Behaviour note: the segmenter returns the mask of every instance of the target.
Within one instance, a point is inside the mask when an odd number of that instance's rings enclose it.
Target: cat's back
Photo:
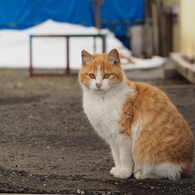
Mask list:
[[[171,101],[167,95],[161,90],[155,87],[145,83],[134,83],[135,92],[135,96],[133,98],[134,106],[136,107],[135,112],[136,117],[137,115],[137,120],[146,119],[144,120],[150,122],[152,126],[156,126],[160,127],[160,126],[164,127],[169,126],[168,130],[173,130],[178,131],[178,133],[187,131],[191,136],[192,134],[185,120],[181,114],[179,112],[176,107]]]
[[[134,82],[133,84],[135,91],[134,101],[137,105],[139,107],[143,109],[147,109],[148,108],[152,109],[152,107],[154,107],[156,108],[162,104],[164,105],[165,104],[174,107],[172,103],[166,94],[161,90],[156,87],[150,85],[146,83],[138,83]],[[129,81],[129,86],[133,85],[131,84],[133,83]]]

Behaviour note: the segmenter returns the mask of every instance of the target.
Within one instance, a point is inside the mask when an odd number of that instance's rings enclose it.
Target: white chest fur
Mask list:
[[[128,88],[130,87],[126,86],[119,87],[115,89],[110,92],[103,93],[96,91],[95,92],[91,91],[84,90],[83,101],[83,105],[84,111],[88,118],[90,122],[93,126],[99,135],[104,139],[108,141],[114,139],[118,135],[119,129],[119,122],[121,115],[121,110],[125,102],[129,95],[133,94],[133,90]]]

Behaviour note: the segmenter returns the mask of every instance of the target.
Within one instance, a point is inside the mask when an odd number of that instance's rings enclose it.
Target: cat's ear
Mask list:
[[[91,54],[84,50],[83,49],[81,53],[82,61],[82,65],[85,66],[89,64],[93,59],[91,55]]]
[[[107,56],[107,60],[112,64],[116,66],[119,66],[120,64],[120,57],[118,51],[116,49],[112,49],[108,54]]]

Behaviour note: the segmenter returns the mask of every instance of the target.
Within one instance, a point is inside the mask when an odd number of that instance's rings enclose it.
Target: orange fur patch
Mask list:
[[[178,165],[182,166],[182,173],[185,175],[189,174],[192,168],[193,156],[193,147],[194,139],[193,135],[183,117],[179,113],[175,107],[164,93],[158,89],[147,84],[141,83],[135,83],[128,81],[129,86],[131,86],[135,88],[136,93],[133,97],[129,97],[123,107],[120,124],[121,124],[121,129],[120,133],[122,133],[127,136],[131,137],[131,126],[137,123],[140,129],[140,133],[138,136],[133,149],[133,153],[135,164],[140,165],[144,164],[150,166],[156,166],[168,162]]]

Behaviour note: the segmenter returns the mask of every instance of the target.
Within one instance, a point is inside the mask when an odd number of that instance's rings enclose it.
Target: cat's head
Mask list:
[[[112,49],[109,53],[105,54],[96,54],[92,55],[83,49],[81,54],[82,60],[82,67],[80,71],[79,76],[80,83],[88,89],[96,91],[106,91],[119,85],[124,79],[124,74],[122,69],[120,65],[120,59],[118,51],[116,49]]]

